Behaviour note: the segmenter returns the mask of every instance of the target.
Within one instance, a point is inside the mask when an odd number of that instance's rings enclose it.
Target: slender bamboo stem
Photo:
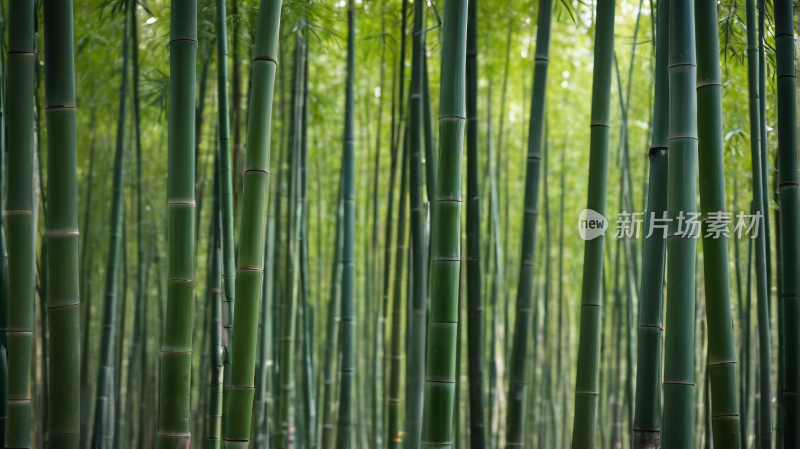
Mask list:
[[[171,0],[170,40],[170,88],[167,199],[168,220],[167,304],[161,353],[161,363],[158,447],[164,449],[177,449],[188,446],[191,440],[190,425],[191,418],[190,399],[191,359],[195,277],[195,165],[194,161],[195,93],[195,75],[197,44],[197,4],[190,0]]]
[[[552,8],[550,0],[541,0],[540,5],[536,43],[534,78],[532,92],[530,123],[529,127],[522,246],[513,341],[510,364],[506,442],[508,446],[524,444],[525,415],[526,407],[525,403],[527,386],[526,382],[528,333],[530,326],[531,302],[535,272],[535,254],[538,211],[539,173],[542,156],[543,135],[545,116],[546,86],[549,52],[551,12]]]
[[[758,321],[759,362],[756,369],[759,387],[757,395],[760,399],[755,414],[758,425],[756,438],[762,449],[772,448],[772,428],[771,405],[767,398],[771,398],[770,383],[771,375],[769,313],[769,280],[767,276],[767,244],[766,229],[768,225],[766,219],[767,215],[764,203],[764,189],[761,152],[763,147],[761,143],[761,103],[759,97],[760,86],[759,77],[759,51],[757,45],[756,14],[756,0],[748,0],[746,4],[748,71],[748,83],[750,123],[753,199],[754,219],[760,221],[759,227],[755,229],[752,237],[756,239],[756,259],[755,263]]]
[[[711,231],[721,225],[727,226],[726,205],[726,192],[724,170],[721,97],[722,93],[717,25],[717,5],[712,1],[695,2],[697,45],[697,78],[696,82],[698,133],[698,158],[699,174],[704,181],[700,185],[701,212],[704,261],[703,265],[708,332],[708,366],[711,395],[714,399],[711,403],[712,424],[714,445],[718,447],[738,448],[740,444],[740,420],[738,402],[736,396],[736,359],[731,312],[730,283],[728,264],[728,235]]]
[[[465,124],[464,97],[466,56],[467,0],[449,1],[445,6],[442,51],[439,129],[439,159],[431,243],[430,290],[430,316],[428,325],[424,412],[427,425],[422,437],[423,444],[427,446],[438,446],[452,442],[452,425],[455,379],[456,338],[458,325],[458,305],[457,296],[461,254],[461,173],[463,137]],[[414,283],[419,284],[415,276]]]
[[[597,381],[601,323],[600,318],[601,292],[603,261],[604,235],[600,236],[585,243],[578,356],[572,447],[576,449],[594,448],[594,434],[598,389]],[[594,67],[593,77],[589,174],[587,208],[605,216],[607,203],[608,149],[610,122],[610,90],[614,35],[614,0],[598,0],[596,25]]]
[[[342,195],[344,204],[343,227],[342,276],[341,323],[340,327],[342,351],[342,359],[340,369],[340,393],[336,445],[336,449],[347,449],[351,444],[351,435],[353,424],[353,384],[356,368],[355,339],[356,331],[355,286],[355,178],[354,133],[355,22],[354,0],[348,0],[347,75],[346,83],[345,116],[342,161]]]
[[[236,333],[231,346],[231,370],[224,447],[228,449],[246,449],[249,445],[252,408],[254,396],[255,364],[264,259],[264,247],[266,204],[269,180],[270,140],[274,83],[277,64],[281,0],[260,0],[253,63],[252,86],[242,192],[242,209],[239,254],[235,289],[239,295],[239,301],[235,303],[233,320],[236,325]]]
[[[483,449],[485,445],[484,404],[484,385],[483,374],[484,356],[483,339],[484,335],[483,324],[484,316],[483,309],[481,260],[480,256],[481,218],[478,178],[479,155],[478,150],[478,119],[477,27],[477,0],[469,0],[468,5],[466,76],[467,140],[467,218],[466,222],[467,234],[467,259],[468,347],[469,413],[470,449]]]
[[[664,421],[662,447],[666,449],[690,447],[692,443],[694,415],[694,389],[695,264],[698,229],[690,223],[697,223],[695,176],[697,164],[698,133],[697,114],[695,35],[695,14],[693,2],[685,0],[672,0],[670,4],[670,43],[668,72],[670,83],[670,125],[667,211],[670,219],[667,238],[667,296],[666,329],[674,329],[665,335],[664,380]]]
[[[402,165],[400,183],[400,195],[398,205],[398,219],[395,256],[395,270],[391,322],[392,326],[391,337],[391,353],[388,406],[388,448],[393,449],[399,448],[403,439],[401,434],[400,417],[400,393],[402,352],[401,348],[402,336],[403,284],[409,285],[409,297],[413,288],[412,283],[403,278],[403,271],[406,266],[405,259],[407,250],[405,242],[406,234],[406,213],[408,206],[407,183],[408,155],[407,146],[404,145],[400,161]],[[413,334],[419,330],[410,326],[419,326],[415,322],[413,306],[409,300],[407,322],[407,342],[409,346],[414,343]],[[414,400],[408,395],[408,391],[415,387],[414,382],[421,384],[421,377],[415,378],[409,376],[419,368],[409,366],[412,362],[408,362],[406,380],[406,404]],[[409,259],[407,276],[411,278],[413,271],[413,254]],[[408,422],[410,411],[410,405],[406,405],[406,430],[411,427]],[[408,447],[414,443],[409,437],[404,443],[403,447]],[[409,351],[421,349],[417,347],[409,347]]]

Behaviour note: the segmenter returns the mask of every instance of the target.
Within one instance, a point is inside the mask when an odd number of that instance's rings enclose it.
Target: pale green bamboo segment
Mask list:
[[[523,227],[520,268],[510,366],[508,397],[508,410],[506,416],[506,443],[508,447],[523,446],[525,441],[527,385],[527,367],[529,332],[531,325],[532,298],[534,289],[535,257],[538,211],[539,177],[545,118],[546,86],[549,52],[552,5],[551,0],[540,0],[537,27],[534,76],[532,92],[524,202]],[[493,197],[493,207],[496,205]]]
[[[722,94],[719,49],[717,5],[713,0],[703,0],[694,3],[697,39],[697,72],[696,86],[697,102],[698,160],[700,183],[700,198],[704,262],[704,276],[707,308],[708,342],[708,369],[711,397],[712,434],[714,446],[738,449],[741,444],[739,406],[737,395],[737,364],[731,312],[730,283],[728,256],[728,237],[724,234],[709,231],[723,224],[727,227],[731,219],[719,213],[726,213],[726,192],[724,171],[722,113]]]
[[[784,370],[785,383],[783,392],[784,422],[784,447],[793,448],[800,445],[800,426],[796,425],[800,420],[800,405],[797,400],[800,389],[800,325],[797,318],[800,313],[800,231],[800,220],[797,163],[797,120],[795,58],[795,43],[792,2],[788,0],[775,0],[774,5],[777,91],[778,153],[778,183],[780,207],[781,251],[781,300],[783,304],[784,334]]]
[[[233,178],[230,145],[230,132],[228,90],[228,61],[226,15],[226,0],[216,0],[215,28],[216,32],[217,68],[217,120],[218,146],[221,163],[220,172],[222,235],[222,270],[224,294],[224,298],[231,302],[235,300],[235,279],[236,275],[234,253],[234,231]]]
[[[690,448],[692,442],[694,419],[694,359],[695,265],[697,240],[700,229],[689,224],[693,218],[698,225],[696,214],[697,128],[696,59],[695,55],[694,2],[690,0],[670,0],[669,61],[670,103],[669,162],[667,188],[668,192],[667,211],[669,220],[667,242],[667,303],[665,325],[665,348],[663,389],[664,399],[664,420],[662,432],[662,449]]]
[[[46,222],[46,237],[48,248],[47,266],[48,352],[48,445],[56,449],[75,449],[79,448],[80,412],[80,307],[78,258],[79,240],[77,207],[75,72],[73,53],[73,25],[72,0],[45,0],[44,6],[45,88],[45,111],[47,122],[47,182],[48,216]]]
[[[600,236],[586,241],[584,257],[579,336],[572,445],[576,449],[590,449],[595,447],[595,427],[598,390],[598,363],[600,340],[601,291],[602,287],[604,236]],[[611,0],[598,0],[595,39],[594,63],[590,128],[589,170],[587,208],[604,217],[606,213],[607,199],[611,80],[613,58],[615,1]]]
[[[10,1],[8,19],[9,26],[7,92],[8,160],[5,221],[5,232],[8,254],[8,328],[7,332],[8,350],[8,428],[6,448],[31,448],[31,410],[30,370],[32,359],[32,334],[34,329],[35,233],[33,215],[33,136],[34,48],[34,0]]]
[[[195,149],[195,76],[197,41],[197,6],[194,0],[172,0],[170,24],[170,87],[167,198],[168,223],[167,228],[168,253],[167,268],[167,300],[161,354],[160,407],[159,416],[158,445],[159,449],[181,449],[189,446],[191,438],[190,429],[191,415],[190,402],[192,343],[195,279]]]
[[[426,369],[423,416],[428,420],[423,425],[422,443],[427,446],[452,446],[452,425],[456,379],[456,346],[458,323],[458,291],[461,253],[462,155],[465,121],[464,94],[465,90],[466,48],[466,38],[468,11],[468,0],[450,0],[445,5],[442,50],[439,130],[439,153],[430,252],[430,315],[427,334]]]
[[[764,399],[758,400],[756,414],[758,425],[756,439],[762,448],[772,448],[772,428],[771,401],[766,399],[771,397],[770,384],[771,374],[769,318],[769,281],[767,275],[767,244],[764,196],[764,185],[762,181],[761,132],[761,107],[759,95],[760,86],[759,77],[759,64],[760,60],[757,39],[756,14],[756,0],[747,0],[746,5],[749,111],[750,122],[753,201],[753,213],[759,221],[759,226],[752,236],[756,239],[755,267],[758,319],[758,357],[757,373],[759,397]]]
[[[232,360],[224,447],[246,449],[249,445],[252,408],[254,397],[255,364],[263,270],[265,218],[269,177],[271,123],[274,83],[276,70],[281,0],[260,0],[253,64],[252,82],[243,185],[239,255],[236,280],[236,290],[239,294],[234,307],[234,321],[236,325],[236,334],[232,344],[231,356]]]

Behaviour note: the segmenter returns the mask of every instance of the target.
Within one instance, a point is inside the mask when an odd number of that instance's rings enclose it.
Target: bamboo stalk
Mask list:
[[[467,259],[468,343],[469,414],[470,448],[481,449],[485,448],[484,401],[484,382],[483,378],[484,350],[483,340],[484,334],[483,290],[482,283],[480,243],[481,239],[480,189],[478,183],[478,117],[477,30],[477,0],[469,0],[468,5],[466,76],[467,140],[467,218],[466,222],[467,242]]]
[[[528,142],[522,246],[513,341],[510,362],[510,372],[508,398],[507,429],[506,441],[508,445],[524,444],[526,383],[526,358],[531,310],[531,298],[533,294],[533,282],[535,274],[535,253],[538,212],[539,174],[542,155],[543,133],[545,117],[546,86],[549,52],[551,12],[552,8],[550,0],[543,0],[540,4],[540,9],[537,21],[537,43],[535,53],[535,63]]]
[[[45,112],[47,120],[48,193],[50,212],[46,221],[46,240],[49,250],[47,260],[48,358],[47,390],[50,402],[47,408],[47,444],[54,448],[77,448],[79,444],[80,416],[80,304],[78,263],[79,241],[77,205],[75,74],[73,51],[72,0],[48,0],[44,4],[45,54],[46,65],[45,82]]]
[[[728,237],[724,234],[708,233],[716,221],[716,226],[727,219],[718,214],[726,211],[726,194],[724,170],[721,96],[722,96],[717,27],[717,8],[713,1],[703,1],[695,4],[697,43],[697,82],[698,156],[699,174],[704,181],[700,185],[701,211],[704,260],[703,267],[707,308],[706,318],[708,327],[708,366],[711,395],[711,410],[714,446],[738,448],[740,444],[740,422],[738,402],[736,396],[736,362],[730,300],[730,278],[728,270]]]
[[[428,326],[424,413],[428,425],[422,436],[422,443],[428,447],[451,443],[455,377],[455,350],[458,321],[457,308],[458,279],[460,270],[461,171],[463,138],[465,121],[464,96],[466,52],[467,0],[449,1],[445,6],[442,51],[439,132],[439,152],[436,199],[431,242],[430,291],[430,316]]]
[[[667,302],[669,306],[666,313],[665,328],[674,330],[665,334],[664,383],[664,418],[662,448],[667,449],[688,447],[692,444],[694,415],[693,399],[695,387],[694,370],[695,272],[695,263],[698,229],[694,229],[687,223],[696,212],[696,199],[695,176],[697,164],[697,95],[695,88],[697,74],[695,48],[695,15],[693,3],[686,0],[673,0],[670,4],[670,43],[668,72],[670,84],[670,124],[667,212],[670,219],[667,238]]]
[[[389,369],[388,424],[388,448],[393,449],[400,448],[403,441],[403,447],[408,447],[415,444],[412,439],[409,431],[414,423],[407,422],[412,414],[412,404],[406,405],[406,431],[409,436],[404,442],[401,435],[400,416],[400,403],[401,367],[402,353],[401,348],[402,334],[403,286],[405,282],[409,287],[408,292],[409,298],[413,289],[413,280],[409,281],[413,273],[413,255],[409,257],[407,278],[403,279],[403,271],[406,265],[404,261],[407,250],[405,242],[406,234],[406,213],[408,205],[407,185],[408,181],[407,172],[409,164],[407,145],[403,145],[401,160],[400,194],[398,204],[398,218],[395,257],[395,269],[391,323],[391,363]],[[414,333],[419,331],[419,324],[415,322],[413,306],[408,300],[407,333],[408,352],[421,349],[410,345],[417,343],[414,339]],[[419,371],[419,367],[411,366],[412,361],[410,358],[406,368],[406,403],[410,402],[417,398],[412,398],[408,390],[415,389],[414,382],[421,384],[421,377],[411,377],[412,371]],[[408,251],[414,251],[410,244]]]
[[[6,447],[31,448],[31,394],[30,387],[33,332],[34,328],[35,242],[33,183],[33,101],[35,61],[34,48],[34,4],[32,0],[9,2],[8,81],[8,175],[4,222],[8,248],[8,296],[15,299],[8,304],[8,327],[7,331],[8,349],[8,430]]]
[[[601,288],[603,267],[603,251],[605,237],[601,235],[585,244],[577,372],[572,446],[576,449],[593,448],[598,389],[597,383],[600,323]],[[590,159],[587,208],[605,216],[607,203],[608,149],[610,118],[610,90],[614,34],[614,10],[615,4],[613,0],[598,0],[597,11],[592,98]]]
[[[266,204],[269,180],[270,141],[274,82],[277,65],[277,51],[279,35],[281,0],[262,0],[259,6],[252,74],[253,83],[248,121],[248,129],[243,178],[241,224],[239,254],[235,289],[239,297],[234,307],[235,337],[231,345],[231,370],[224,447],[246,449],[249,445],[252,408],[254,394],[255,364],[264,259],[264,247]]]
[[[784,338],[784,359],[785,383],[783,391],[784,423],[784,447],[795,447],[800,444],[800,428],[793,424],[800,420],[800,408],[797,397],[800,387],[800,327],[795,319],[788,317],[797,317],[800,312],[800,279],[797,275],[800,258],[800,246],[797,241],[800,230],[800,216],[798,212],[798,188],[796,136],[797,111],[795,100],[796,86],[794,52],[794,27],[792,11],[792,2],[787,0],[778,0],[774,4],[777,89],[778,151],[778,181],[780,196],[782,287],[780,302],[783,302]]]
[[[343,219],[342,280],[341,313],[341,321],[340,325],[342,356],[340,371],[341,379],[337,425],[336,449],[347,449],[351,444],[351,433],[353,425],[353,384],[356,368],[355,339],[356,331],[355,286],[355,205],[356,195],[355,191],[354,120],[355,34],[355,13],[353,0],[348,0],[347,20],[348,24],[347,51],[347,70],[342,163],[342,196],[344,204]]]
[[[667,73],[669,41],[669,0],[661,0],[658,4],[655,73],[655,101],[653,111],[653,128],[651,146],[648,152],[650,167],[646,210],[644,221],[646,235],[643,251],[642,278],[639,309],[637,370],[633,431],[633,448],[640,449],[658,446],[661,434],[661,392],[663,332],[663,291],[666,239],[662,232],[649,235],[649,230],[654,218],[663,217],[667,207],[667,191],[665,187],[668,174],[668,148],[669,82]]]
[[[164,317],[164,329],[161,353],[161,364],[158,447],[165,449],[178,449],[189,445],[191,439],[190,426],[190,393],[192,336],[195,282],[194,278],[195,187],[194,141],[195,111],[195,74],[197,43],[197,4],[189,0],[171,0],[170,40],[170,81],[167,207],[168,213],[167,308]]]
[[[750,123],[752,176],[754,219],[760,221],[759,226],[753,231],[756,242],[756,260],[755,264],[757,297],[759,362],[756,371],[757,383],[759,384],[757,405],[755,414],[757,425],[756,439],[762,448],[772,448],[772,423],[770,398],[771,398],[770,384],[771,376],[769,313],[769,280],[767,274],[767,251],[768,241],[765,233],[768,225],[764,199],[764,189],[761,152],[763,147],[761,143],[761,103],[759,97],[760,86],[759,77],[759,52],[756,42],[756,0],[748,0],[746,4],[748,69],[748,83]]]

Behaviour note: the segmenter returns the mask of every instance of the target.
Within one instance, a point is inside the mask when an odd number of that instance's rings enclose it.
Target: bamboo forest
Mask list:
[[[789,0],[0,0],[0,445],[12,449],[516,449],[800,449],[800,85],[799,3]]]

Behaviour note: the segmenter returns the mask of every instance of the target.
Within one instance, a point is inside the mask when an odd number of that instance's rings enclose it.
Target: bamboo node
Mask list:
[[[182,354],[191,354],[192,352],[191,350],[187,351],[176,351],[164,350],[159,351],[162,353]]]
[[[703,87],[710,86],[721,86],[721,83],[705,83],[696,86],[696,89],[699,89]]]
[[[598,394],[597,392],[585,391],[575,391],[575,394],[588,395],[593,395],[597,396]]]
[[[457,115],[441,115],[443,116],[439,116],[439,120],[443,119],[444,118],[456,118],[464,120],[466,120],[467,119],[463,116]]]
[[[252,172],[262,172],[268,174],[269,174],[269,172],[268,170],[260,169],[247,169],[243,171],[245,172],[243,173]]]
[[[21,54],[26,55],[24,54],[31,55],[35,55],[35,53],[31,52],[24,52],[12,51],[8,51],[7,54]]]
[[[278,65],[278,61],[271,57],[266,55],[262,55],[254,58],[253,61],[263,60],[266,61],[273,62],[276,66]]]
[[[226,389],[231,390],[254,390],[254,386],[230,386]]]
[[[72,105],[51,105],[45,107],[45,110],[64,109],[71,109],[76,110],[77,108],[76,106]]]
[[[696,64],[688,62],[684,63],[680,63],[669,65],[667,69],[669,70],[670,69],[674,67],[683,66],[695,66],[696,68]]]
[[[651,325],[643,324],[638,326],[640,327],[638,328],[655,328],[660,330],[663,331],[663,327],[656,325]]]
[[[676,139],[692,139],[698,141],[700,140],[696,137],[692,136],[673,136],[675,137],[670,137],[667,139],[668,141]]]
[[[66,232],[46,232],[45,236],[76,236],[80,235],[78,231],[70,231]]]
[[[254,271],[263,272],[263,269],[259,268],[243,267],[239,267],[238,266],[237,271]]]
[[[173,39],[169,41],[169,44],[176,42],[184,41],[197,43],[199,42],[195,39]]]
[[[251,441],[248,439],[231,439],[225,438],[225,441],[232,442],[246,442],[244,443]]]
[[[600,305],[598,304],[581,304],[582,308],[583,306],[600,307]]]
[[[682,385],[687,386],[696,386],[696,384],[694,383],[681,382],[673,381],[665,381],[661,383],[664,384]]]
[[[48,304],[47,308],[48,310],[53,309],[58,309],[79,307],[81,302],[78,302],[78,303],[60,306],[49,306]]]
[[[168,201],[168,206],[171,205],[189,205],[194,206],[197,204],[193,201],[189,202],[185,201]]]
[[[729,361],[712,363],[708,363],[707,366],[715,366],[729,364],[737,364],[737,361],[733,360],[735,361]]]
[[[595,124],[590,124],[590,127],[594,127],[598,126],[610,128],[610,125],[606,124],[599,123]]]
[[[718,415],[713,415],[713,418],[724,417],[739,417],[742,415],[738,414],[720,414]]]

